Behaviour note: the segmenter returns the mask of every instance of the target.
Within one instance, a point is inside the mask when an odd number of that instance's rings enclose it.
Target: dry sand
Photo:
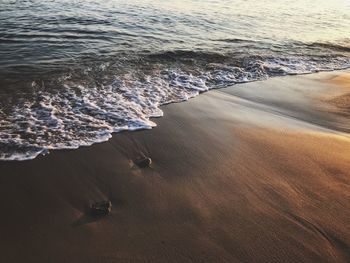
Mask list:
[[[0,162],[0,236],[0,262],[95,262],[295,262],[350,262],[350,132],[348,99],[350,74],[344,71],[303,76],[292,76],[235,86],[206,93],[189,102],[164,106],[165,117],[155,120],[159,126],[152,130],[117,134],[108,142],[70,151],[56,151],[31,161],[21,162]],[[109,198],[113,204],[112,212],[108,217],[92,218],[85,213],[90,203]],[[132,161],[141,155],[149,156],[153,159],[152,168],[138,169]],[[345,104],[336,100],[345,95]]]

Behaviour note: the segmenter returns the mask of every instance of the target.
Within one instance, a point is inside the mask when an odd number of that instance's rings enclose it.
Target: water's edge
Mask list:
[[[71,146],[67,145],[63,145],[60,147],[49,147],[41,149],[35,152],[31,151],[30,154],[24,155],[19,154],[19,155],[14,154],[10,156],[5,157],[0,155],[0,161],[29,161],[34,159],[39,156],[43,156],[49,154],[53,150],[68,150],[77,149],[81,147],[88,147],[94,144],[106,142],[111,138],[121,132],[130,132],[142,130],[148,130],[153,128],[158,125],[151,119],[163,117],[163,112],[162,107],[173,103],[179,103],[184,102],[196,97],[202,93],[215,89],[230,88],[236,85],[252,82],[268,81],[271,78],[281,78],[291,76],[297,77],[303,75],[307,75],[324,73],[331,72],[339,72],[350,69],[349,67],[338,69],[332,70],[319,70],[316,72],[310,72],[295,74],[288,74],[277,76],[269,76],[268,78],[262,79],[251,80],[219,87],[215,86],[211,87],[206,90],[201,90],[193,94],[193,96],[189,96],[185,99],[169,101],[163,103],[158,105],[157,110],[158,114],[146,118],[145,123],[136,127],[122,127],[116,128],[107,132],[103,132],[100,137],[95,140],[88,143],[82,143],[78,145]]]

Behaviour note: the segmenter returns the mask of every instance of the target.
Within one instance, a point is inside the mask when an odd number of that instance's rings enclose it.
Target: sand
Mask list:
[[[328,80],[326,81],[333,85],[337,86],[338,93],[332,94],[331,98],[330,98],[326,101],[334,107],[330,110],[334,112],[335,112],[339,115],[343,115],[347,117],[350,117],[350,73],[343,73],[345,74],[336,75]]]
[[[0,219],[0,262],[220,262],[350,262],[350,130],[348,104],[333,99],[348,95],[349,71],[277,78],[211,91],[187,102],[164,106],[165,117],[154,120],[159,126],[151,130],[115,134],[109,142],[69,151],[56,151],[31,161],[19,162],[0,162],[0,207],[2,211]],[[110,216],[97,218],[85,214],[90,203],[105,199],[111,200],[113,207]],[[142,155],[150,156],[153,162],[150,168],[139,169],[132,161]]]

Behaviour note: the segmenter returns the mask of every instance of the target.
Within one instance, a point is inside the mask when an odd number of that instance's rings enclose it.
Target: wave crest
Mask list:
[[[350,66],[350,60],[346,57],[315,59],[304,57],[263,57],[259,56],[239,58],[221,54],[186,51],[181,50],[150,55],[129,64],[124,61],[120,63],[104,63],[54,77],[53,84],[60,87],[52,90],[43,87],[46,81],[39,80],[32,82],[33,94],[28,98],[22,98],[5,111],[5,107],[0,108],[0,160],[25,160],[32,159],[53,149],[71,149],[108,140],[113,132],[125,130],[150,129],[156,125],[150,118],[163,116],[160,105],[187,100],[211,89],[252,81],[265,79],[274,76],[279,76],[291,74],[303,74],[326,70],[342,69]]]

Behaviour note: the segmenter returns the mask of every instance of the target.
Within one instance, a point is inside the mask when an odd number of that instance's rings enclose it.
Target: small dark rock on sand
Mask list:
[[[140,158],[135,161],[135,163],[138,167],[143,168],[148,167],[150,166],[152,162],[151,158],[147,157],[143,157],[145,158]]]
[[[90,211],[91,215],[98,216],[108,215],[111,211],[112,205],[110,201],[100,201],[102,202],[98,202],[91,205]]]

